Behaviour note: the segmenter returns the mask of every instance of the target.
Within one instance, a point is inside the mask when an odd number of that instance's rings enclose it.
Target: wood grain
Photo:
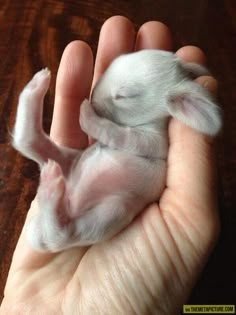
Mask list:
[[[18,94],[29,79],[36,71],[47,65],[52,70],[52,84],[46,100],[44,118],[45,130],[49,130],[51,121],[55,82],[55,78],[62,52],[67,44],[74,39],[80,39],[86,41],[92,48],[95,56],[100,28],[105,20],[113,15],[123,15],[131,19],[135,26],[136,30],[145,22],[151,20],[158,20],[167,24],[172,31],[175,49],[187,44],[200,46],[206,51],[212,73],[218,78],[220,85],[219,98],[224,110],[225,127],[219,142],[218,152],[220,185],[219,189],[220,209],[222,221],[222,231],[220,240],[201,278],[193,291],[190,302],[195,304],[214,303],[221,304],[234,303],[236,299],[235,292],[236,277],[235,273],[236,259],[235,255],[236,223],[236,196],[235,192],[236,182],[236,133],[235,122],[236,114],[236,4],[235,0],[193,0],[189,1],[181,0],[134,0],[126,1],[108,0],[102,2],[98,0],[70,0],[66,1],[52,0],[24,0],[18,1],[0,0],[0,156],[0,296],[3,297],[3,291],[12,255],[31,201],[35,194],[39,172],[36,165],[32,162],[20,156],[10,145],[10,132],[14,124]]]

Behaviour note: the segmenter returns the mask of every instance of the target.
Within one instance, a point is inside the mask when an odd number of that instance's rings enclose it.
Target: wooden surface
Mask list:
[[[9,0],[0,0],[0,183],[0,293],[1,299],[13,251],[23,224],[30,203],[34,196],[37,185],[38,175],[37,166],[32,162],[22,157],[11,148],[10,141],[10,134],[14,121],[18,94],[24,85],[35,72],[46,65],[52,70],[52,84],[46,103],[44,126],[49,131],[54,94],[55,76],[63,49],[71,40],[80,39],[90,44],[95,55],[100,27],[107,18],[113,15],[125,15],[134,22],[136,29],[148,20],[158,20],[167,24],[172,31],[175,49],[186,44],[197,45],[204,49],[207,54],[211,71],[219,79],[220,85],[219,98],[225,113],[225,126],[224,131],[219,141],[218,155],[219,159],[219,189],[220,211],[222,222],[222,231],[220,240],[207,266],[193,291],[189,302],[195,304],[223,304],[236,303],[236,195],[235,190],[236,176],[236,130],[235,126],[236,108],[236,0],[230,0],[193,0],[189,1],[183,0],[104,0],[70,0],[66,1],[52,0],[23,0],[19,1]]]

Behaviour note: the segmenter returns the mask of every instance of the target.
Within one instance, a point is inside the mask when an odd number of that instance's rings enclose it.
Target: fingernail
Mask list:
[[[218,83],[217,80],[216,80],[212,78],[208,80],[205,80],[202,84],[202,86],[209,90],[211,93],[216,94],[217,92],[218,87]]]

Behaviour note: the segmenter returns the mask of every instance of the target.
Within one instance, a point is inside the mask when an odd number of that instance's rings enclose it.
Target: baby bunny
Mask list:
[[[83,246],[109,239],[126,227],[148,204],[158,200],[165,186],[166,170],[166,160],[168,152],[168,137],[167,130],[169,117],[173,117],[177,119],[200,132],[213,136],[217,134],[221,127],[221,117],[219,109],[205,89],[192,81],[192,78],[209,73],[203,66],[181,62],[173,53],[157,50],[144,50],[121,56],[112,62],[93,90],[90,101],[86,100],[82,103],[78,120],[83,131],[97,141],[85,150],[75,150],[57,145],[46,135],[42,128],[42,114],[43,100],[50,82],[50,73],[46,68],[37,73],[20,94],[13,136],[13,146],[25,156],[33,160],[39,164],[41,172],[37,196],[39,212],[30,222],[27,229],[27,237],[33,248],[40,251],[56,252],[75,246]]]

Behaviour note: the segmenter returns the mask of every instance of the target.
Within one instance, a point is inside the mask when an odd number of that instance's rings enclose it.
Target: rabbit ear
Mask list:
[[[167,109],[170,115],[175,118],[179,120],[189,126],[205,134],[212,135],[212,136],[217,134],[221,128],[222,124],[220,109],[213,101],[211,97],[205,89],[199,85],[190,81],[179,84],[175,89],[168,93],[167,100]]]

